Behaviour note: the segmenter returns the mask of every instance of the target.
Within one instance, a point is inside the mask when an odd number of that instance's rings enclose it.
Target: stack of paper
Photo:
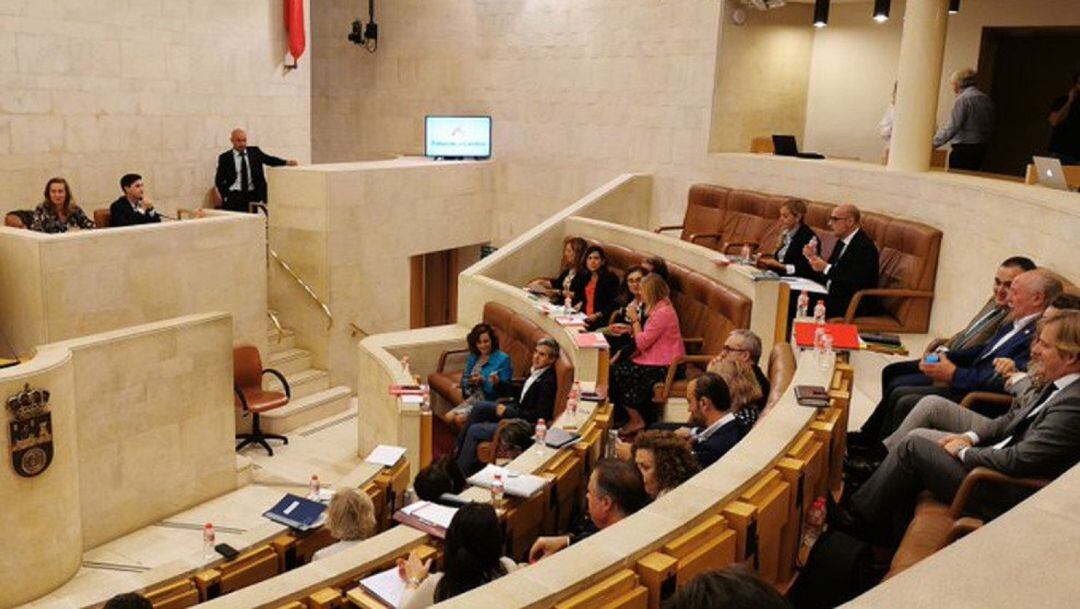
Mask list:
[[[399,608],[406,589],[406,583],[399,574],[397,566],[391,568],[360,580],[359,585],[366,591],[391,608]]]
[[[402,508],[400,511],[405,515],[425,523],[445,530],[449,525],[457,511],[456,508],[449,507],[426,501],[419,501]]]
[[[407,450],[403,447],[384,445],[379,444],[366,458],[365,462],[381,465],[388,467],[392,467],[398,463]]]
[[[494,465],[489,464],[481,471],[468,478],[468,482],[473,485],[485,488],[491,488],[495,473],[501,473],[506,495],[527,498],[539,492],[549,483],[548,479],[528,474],[523,474]]]

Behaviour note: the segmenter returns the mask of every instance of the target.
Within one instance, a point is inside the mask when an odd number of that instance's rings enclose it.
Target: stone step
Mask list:
[[[279,342],[276,329],[270,328],[267,333],[267,339],[270,352],[274,353],[289,349],[295,348],[295,332],[287,328],[283,328]]]
[[[267,367],[274,369],[279,371],[287,377],[292,374],[301,372],[306,370],[312,368],[311,353],[307,350],[295,348],[289,348],[275,353],[271,353],[269,358]]]
[[[299,372],[285,375],[290,388],[292,399],[295,400],[330,388],[330,378],[328,372],[318,369],[310,368]],[[271,375],[264,375],[264,390],[283,391],[280,383],[277,378]]]
[[[345,411],[349,408],[353,390],[347,386],[341,385],[290,401],[287,406],[262,413],[262,427],[267,433],[285,434],[316,421],[327,418]]]
[[[236,457],[237,487],[242,487],[251,483],[254,478],[254,464],[252,460],[246,456],[237,453]]]

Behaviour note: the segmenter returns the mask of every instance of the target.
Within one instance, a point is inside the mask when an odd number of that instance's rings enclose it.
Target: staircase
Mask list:
[[[268,329],[268,342],[270,354],[265,366],[279,371],[287,378],[291,391],[291,400],[287,406],[261,413],[264,432],[287,435],[290,431],[342,412],[349,408],[353,390],[347,386],[342,385],[331,387],[329,372],[312,367],[311,355],[309,351],[296,347],[294,331],[283,329],[279,342],[277,333],[272,327]],[[283,391],[276,377],[267,374],[264,378],[264,389]]]

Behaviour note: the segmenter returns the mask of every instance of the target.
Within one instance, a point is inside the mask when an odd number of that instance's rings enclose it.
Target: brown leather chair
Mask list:
[[[102,209],[95,209],[93,212],[93,216],[94,222],[97,228],[106,228],[111,227],[111,211],[107,208]]]
[[[796,361],[793,349],[789,342],[776,342],[770,351],[766,373],[770,384],[770,391],[767,397],[766,406],[762,414],[766,413],[777,403],[789,386],[794,376],[796,369]]]
[[[5,226],[15,228],[19,228],[28,229],[31,225],[33,221],[33,211],[29,210],[13,210],[5,214]]]
[[[721,230],[730,189],[722,186],[707,184],[694,184],[690,189],[683,224],[656,227],[655,232],[659,233],[677,229],[681,230],[680,239],[715,249],[719,249],[721,245]]]
[[[981,485],[1010,486],[1036,491],[1048,484],[1048,480],[1011,477],[986,467],[975,467],[963,480],[950,505],[940,502],[928,492],[922,493],[917,502],[914,517],[907,529],[892,560],[885,580],[915,564],[956,540],[980,528],[984,523],[981,519],[964,516],[973,493]]]
[[[249,412],[252,416],[252,429],[250,433],[237,434],[236,439],[241,441],[236,447],[236,452],[251,444],[257,444],[265,448],[271,457],[274,453],[267,440],[281,440],[284,444],[288,444],[288,438],[282,435],[264,433],[261,429],[260,413],[282,407],[288,404],[291,397],[291,390],[287,381],[282,373],[273,369],[263,369],[260,355],[257,348],[251,345],[244,345],[234,348],[234,380],[235,404],[245,415]],[[268,373],[278,378],[285,392],[267,391],[262,388],[262,377]]]

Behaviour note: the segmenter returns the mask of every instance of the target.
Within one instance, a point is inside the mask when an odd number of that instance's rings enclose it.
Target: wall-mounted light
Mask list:
[[[815,3],[813,22],[814,27],[821,28],[827,26],[829,12],[830,0],[816,0]]]
[[[875,0],[873,12],[873,20],[879,23],[888,22],[891,5],[891,0]]]
[[[953,15],[959,13],[960,7],[960,0],[950,0],[948,10],[948,14]]]

